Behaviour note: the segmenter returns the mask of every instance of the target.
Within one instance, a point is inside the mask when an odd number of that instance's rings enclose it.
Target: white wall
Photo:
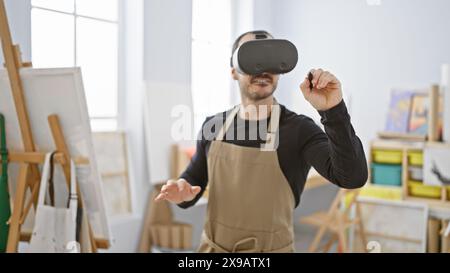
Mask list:
[[[145,17],[144,26],[145,77],[147,88],[146,93],[148,102],[145,108],[149,117],[145,121],[147,127],[146,134],[150,180],[156,182],[170,178],[170,146],[177,141],[172,139],[171,132],[172,125],[176,118],[171,118],[171,112],[174,106],[182,104],[192,108],[191,87],[191,46],[192,40],[191,31],[192,5],[191,1],[179,0],[147,0],[144,6]]]
[[[394,87],[427,87],[433,83],[440,83],[440,65],[450,61],[450,16],[449,18],[450,0],[381,0],[381,6],[371,6],[364,0],[272,0],[271,18],[266,19],[273,23],[273,31],[276,36],[292,40],[299,49],[299,63],[296,69],[290,74],[283,76],[279,85],[278,98],[293,110],[313,116],[318,120],[318,115],[304,100],[299,92],[298,85],[310,68],[322,67],[335,73],[342,82],[345,96],[351,98],[351,113],[354,126],[365,144],[376,136],[376,132],[383,129],[388,108],[390,89]],[[267,17],[267,12],[259,14],[255,13],[255,17]]]
[[[121,21],[119,33],[120,41],[119,50],[121,51],[119,63],[120,86],[119,99],[119,127],[127,132],[127,137],[128,155],[130,170],[130,181],[134,182],[131,188],[132,202],[133,213],[141,213],[147,198],[148,187],[148,176],[146,160],[145,143],[143,113],[144,81],[144,18],[143,5],[144,7],[144,0],[134,0],[132,1],[121,1],[120,21]]]
[[[31,59],[31,4],[30,0],[4,0],[6,8],[10,29],[14,44],[19,44],[22,52],[22,57],[23,61],[30,61]],[[0,64],[3,64],[3,51],[0,55]]]

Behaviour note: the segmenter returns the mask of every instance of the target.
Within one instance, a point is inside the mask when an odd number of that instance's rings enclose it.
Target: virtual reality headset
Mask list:
[[[284,74],[293,70],[298,62],[298,53],[294,44],[287,40],[275,39],[266,39],[257,37],[257,40],[252,40],[244,43],[234,51],[233,55],[231,58],[231,67],[235,67],[240,74],[257,75],[264,73],[264,72],[274,74]]]

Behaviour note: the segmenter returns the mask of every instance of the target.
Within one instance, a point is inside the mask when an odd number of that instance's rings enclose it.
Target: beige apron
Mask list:
[[[280,167],[275,146],[280,114],[280,107],[276,102],[272,108],[267,140],[263,149],[239,146],[222,141],[226,132],[232,123],[240,107],[236,106],[227,117],[225,124],[211,144],[208,155],[209,197],[206,220],[198,252],[219,252],[223,253],[236,252],[294,252],[293,238],[294,240],[292,219],[295,202],[292,191]]]

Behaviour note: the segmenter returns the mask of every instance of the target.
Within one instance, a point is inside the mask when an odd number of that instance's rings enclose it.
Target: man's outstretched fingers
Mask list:
[[[163,185],[161,188],[161,191],[159,192],[166,192],[167,190],[167,185]]]
[[[194,197],[201,191],[201,187],[197,186],[193,186],[192,188],[191,186],[191,193],[195,195]]]
[[[167,184],[165,188],[160,192],[167,193],[173,193],[174,191],[177,192],[178,190],[178,185],[175,183],[170,183],[172,184]]]
[[[153,200],[157,202],[158,202],[166,199],[167,195],[167,193],[161,193],[163,192],[159,193],[157,197]]]
[[[171,179],[167,181],[166,185],[171,185],[176,183],[176,181],[172,179]]]
[[[179,179],[176,183],[178,188],[178,191],[182,193],[185,189],[186,185],[185,181],[180,179],[180,181]]]
[[[169,191],[170,191],[173,189],[175,181],[173,180],[168,180],[166,184],[165,184],[161,187],[161,191],[160,192],[154,200],[156,201],[167,200],[167,199],[169,195]]]

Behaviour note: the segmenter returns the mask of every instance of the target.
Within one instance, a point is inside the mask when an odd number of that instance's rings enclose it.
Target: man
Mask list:
[[[307,76],[299,87],[306,100],[321,114],[321,121],[325,129],[325,133],[309,118],[303,115],[299,115],[278,104],[273,96],[280,76],[267,73],[254,76],[239,73],[233,66],[231,70],[232,78],[239,83],[241,98],[241,105],[229,111],[207,118],[202,131],[207,131],[213,120],[220,120],[219,126],[214,126],[212,137],[202,134],[197,144],[197,150],[189,166],[177,181],[170,180],[162,188],[156,200],[168,200],[183,208],[187,208],[195,204],[202,194],[206,186],[209,185],[208,210],[199,252],[294,252],[293,211],[299,203],[307,175],[312,165],[324,178],[343,188],[358,188],[364,185],[368,177],[367,165],[362,145],[354,131],[342,96],[341,83],[334,75],[321,69],[311,70],[313,77],[311,83]],[[233,52],[244,43],[264,34],[269,39],[274,39],[272,35],[265,31],[253,31],[242,34],[233,45]],[[268,128],[268,133],[263,130],[257,130],[257,139],[248,139],[252,129],[261,127]],[[235,138],[244,131],[246,138]],[[260,149],[275,141],[275,145],[269,145],[269,149]]]

